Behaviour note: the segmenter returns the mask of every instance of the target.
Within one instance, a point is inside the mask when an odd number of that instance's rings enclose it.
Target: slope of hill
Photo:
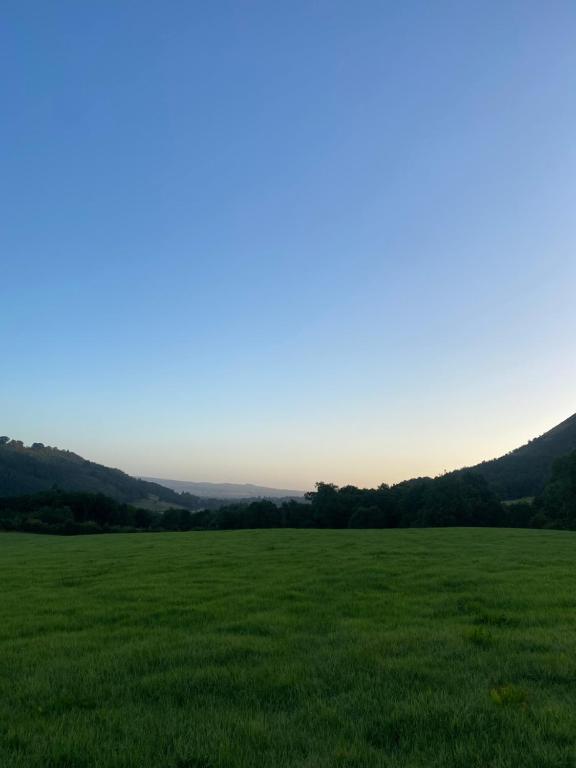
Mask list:
[[[470,468],[484,476],[489,483],[502,499],[516,499],[533,496],[541,493],[549,477],[554,461],[576,449],[576,413],[557,426],[521,447],[499,458],[483,462]]]
[[[185,497],[164,486],[131,477],[120,470],[107,467],[87,460],[71,452],[35,443],[27,448],[22,442],[0,437],[0,496],[14,496],[48,490],[55,486],[65,490],[104,494],[120,502],[138,504],[149,509],[164,509],[168,506],[173,507],[201,508],[205,505],[199,498],[192,496]]]
[[[190,493],[202,498],[237,499],[244,499],[265,498],[269,499],[292,498],[300,498],[304,496],[304,491],[300,490],[280,489],[250,484],[220,483],[185,481],[155,478],[143,478],[149,481],[160,484],[180,493]]]

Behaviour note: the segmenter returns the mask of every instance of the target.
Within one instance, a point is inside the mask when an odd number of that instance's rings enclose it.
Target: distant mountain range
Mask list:
[[[272,488],[252,484],[210,483],[157,479],[137,479],[117,469],[113,469],[87,460],[71,452],[35,443],[28,447],[19,441],[0,436],[0,497],[30,494],[56,487],[64,490],[101,493],[119,501],[159,511],[172,507],[185,507],[192,510],[218,506],[224,501],[260,498],[300,498],[304,491]],[[553,462],[558,458],[576,450],[576,414],[543,435],[501,457],[467,468],[484,476],[490,485],[504,500],[535,496],[542,491],[550,473]]]
[[[151,478],[137,479],[121,471],[87,460],[72,452],[36,443],[26,447],[21,441],[0,437],[0,496],[13,496],[33,493],[57,487],[63,490],[101,493],[118,501],[132,504],[155,511],[162,511],[170,507],[185,507],[193,510],[208,507],[218,506],[218,502],[261,497],[276,499],[289,497],[296,498],[303,496],[303,491],[284,490],[252,485],[201,483],[167,480],[155,480]]]
[[[204,498],[232,499],[263,498],[271,499],[290,498],[302,498],[305,492],[301,490],[280,489],[251,484],[218,483],[185,481],[147,477],[142,479],[165,486],[179,493],[189,493]]]

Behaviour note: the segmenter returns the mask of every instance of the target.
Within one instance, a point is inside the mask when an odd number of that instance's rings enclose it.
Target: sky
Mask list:
[[[576,4],[571,0],[446,1],[252,0],[100,0],[92,3],[4,0],[0,14],[0,211],[0,433],[62,447],[137,475],[208,481],[253,482],[301,490],[319,481],[373,485],[451,469],[503,454],[576,412],[576,44]]]

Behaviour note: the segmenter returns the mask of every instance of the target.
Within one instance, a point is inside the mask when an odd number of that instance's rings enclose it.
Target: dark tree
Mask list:
[[[553,467],[551,478],[542,495],[535,503],[536,523],[540,526],[558,527],[572,530],[576,529],[576,450],[567,456],[556,461]]]

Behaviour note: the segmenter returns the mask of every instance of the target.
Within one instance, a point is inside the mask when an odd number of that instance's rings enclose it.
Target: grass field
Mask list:
[[[393,531],[280,531],[100,536],[69,538],[0,534],[0,767],[5,768],[301,768],[393,766],[397,768],[573,768],[576,764],[576,533],[474,529],[437,529]]]

